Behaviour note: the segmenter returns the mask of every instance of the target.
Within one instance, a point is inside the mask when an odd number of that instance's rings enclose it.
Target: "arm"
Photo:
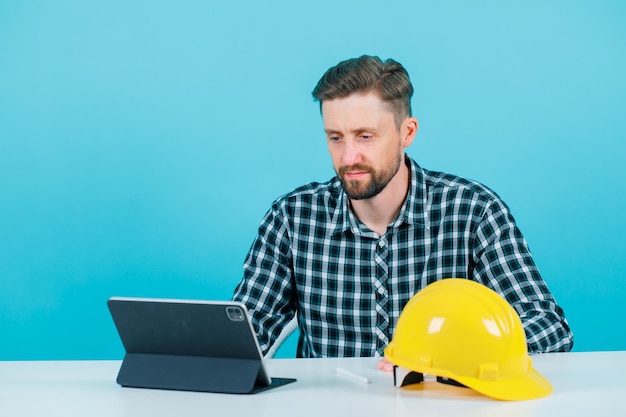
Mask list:
[[[483,217],[477,228],[473,257],[474,268],[472,278],[493,289],[504,297],[514,308],[521,318],[526,334],[529,353],[569,351],[573,348],[573,336],[562,309],[556,302],[536,267],[527,244],[506,205],[501,200],[494,200],[487,208]]]
[[[275,204],[266,214],[259,227],[258,233],[252,245],[244,263],[244,276],[235,289],[233,300],[243,302],[249,310],[261,349],[265,355],[273,344],[285,325],[293,318],[295,312],[292,282],[292,272],[288,229],[278,208]]]

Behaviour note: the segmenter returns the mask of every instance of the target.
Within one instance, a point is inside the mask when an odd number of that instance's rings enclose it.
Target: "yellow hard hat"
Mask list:
[[[494,291],[476,282],[465,279],[449,278],[430,284],[411,298],[400,315],[392,340],[384,352],[387,359],[394,364],[416,372],[454,380],[483,394],[501,400],[522,400],[540,398],[548,395],[553,391],[550,382],[533,368],[531,359],[528,354],[525,335],[520,318],[510,304]]]

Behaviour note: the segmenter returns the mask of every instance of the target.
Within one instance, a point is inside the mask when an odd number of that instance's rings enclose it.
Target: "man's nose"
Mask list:
[[[353,165],[357,163],[361,162],[361,157],[360,148],[357,143],[351,140],[346,140],[344,146],[342,157],[342,163],[345,165]]]

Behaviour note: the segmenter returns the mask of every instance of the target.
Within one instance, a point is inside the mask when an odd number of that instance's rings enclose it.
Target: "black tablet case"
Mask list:
[[[115,297],[108,300],[108,306],[126,351],[117,379],[120,385],[129,387],[240,394],[255,393],[296,381],[291,378],[271,378],[271,383],[263,364],[263,360],[244,305],[233,302],[216,302],[125,298]],[[241,308],[243,320],[234,320],[227,314],[226,308]]]

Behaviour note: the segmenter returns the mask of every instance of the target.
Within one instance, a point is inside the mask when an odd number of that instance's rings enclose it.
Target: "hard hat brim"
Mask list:
[[[536,399],[548,396],[552,393],[553,389],[551,384],[546,378],[532,367],[527,373],[507,378],[504,378],[493,381],[487,381],[473,378],[454,376],[454,379],[460,383],[467,386],[484,395],[500,400],[512,401]]]
[[[545,377],[532,367],[532,360],[528,357],[529,363],[528,371],[524,373],[509,377],[499,378],[491,381],[468,377],[464,377],[444,370],[427,367],[414,366],[410,361],[406,361],[401,358],[396,358],[391,351],[386,351],[385,357],[392,363],[403,368],[426,374],[447,378],[455,381],[486,396],[499,400],[510,401],[528,400],[541,398],[550,395],[553,390],[551,383]]]

